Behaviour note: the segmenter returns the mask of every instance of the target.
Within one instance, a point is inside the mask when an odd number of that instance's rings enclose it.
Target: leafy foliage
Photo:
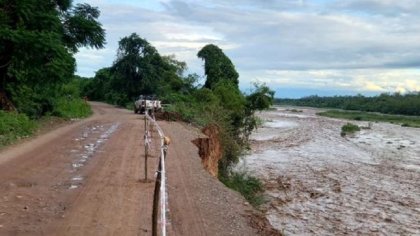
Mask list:
[[[72,8],[70,0],[49,1],[39,0],[2,0],[0,4],[0,108],[6,110],[13,110],[16,105],[18,111],[26,113],[32,117],[38,117],[52,111],[54,99],[61,96],[56,91],[61,85],[68,82],[72,79],[75,68],[75,61],[72,54],[77,51],[77,47],[86,46],[101,48],[105,44],[104,33],[100,23],[96,21],[99,15],[99,10],[87,4],[78,4]]]
[[[254,85],[255,89],[254,90],[247,98],[247,99],[250,109],[255,110],[260,110],[258,111],[264,110],[270,108],[271,105],[273,105],[273,101],[275,92],[271,90],[270,89],[269,87],[264,84],[260,84],[256,83]]]
[[[217,45],[209,44],[202,48],[197,54],[199,58],[203,59],[205,63],[204,67],[205,71],[205,75],[207,76],[206,81],[204,87],[212,89],[219,81],[229,81],[233,83],[233,84],[237,86],[239,82],[238,79],[239,75],[230,59],[229,59]]]
[[[262,195],[263,189],[263,185],[261,181],[245,172],[231,172],[228,178],[222,176],[221,180],[226,186],[239,192],[254,206],[259,206],[265,201]]]
[[[52,115],[62,117],[67,119],[74,118],[81,118],[86,117],[92,114],[92,111],[90,107],[83,99],[77,98],[60,98],[55,101],[54,108]]]
[[[24,114],[20,114],[13,112],[6,112],[0,110],[0,147],[4,146],[11,143],[16,140],[26,136],[30,135],[35,131],[37,127],[35,122],[31,120]]]
[[[360,130],[359,126],[355,125],[351,123],[347,123],[347,124],[342,126],[341,131],[341,136],[346,136],[344,135],[352,134],[358,131],[360,131]]]
[[[186,67],[186,63],[177,61],[173,56],[161,56],[155,48],[148,42],[134,33],[129,36],[125,37],[120,40],[116,59],[112,67],[102,69],[97,72],[94,78],[85,84],[82,91],[91,99],[104,101],[125,107],[128,103],[132,103],[140,94],[152,94],[161,95],[168,94],[174,91],[190,90],[192,85],[188,83],[195,77],[191,76],[187,77],[188,81],[181,77]]]

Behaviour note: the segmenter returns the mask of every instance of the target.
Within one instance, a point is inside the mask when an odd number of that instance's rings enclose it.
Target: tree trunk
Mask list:
[[[17,111],[15,107],[11,101],[9,99],[5,91],[0,89],[0,108],[3,110],[8,111],[12,111],[16,112]]]

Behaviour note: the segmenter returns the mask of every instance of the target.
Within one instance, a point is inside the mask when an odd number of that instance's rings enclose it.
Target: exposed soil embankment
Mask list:
[[[201,131],[207,137],[201,137],[197,138],[192,141],[199,149],[199,155],[201,159],[201,162],[205,170],[215,177],[219,176],[218,175],[218,161],[222,158],[223,154],[223,150],[220,139],[220,128],[216,125],[211,125],[204,127]],[[276,235],[281,235],[278,231],[273,228],[263,214],[257,210],[249,210],[249,214],[247,214],[248,221],[251,226],[256,229],[258,235],[265,235],[269,236]]]
[[[208,137],[198,138],[192,141],[199,149],[199,155],[201,158],[203,166],[212,176],[217,177],[218,175],[218,163],[222,156],[222,152],[223,152],[219,137],[220,132],[218,126],[214,125],[210,125],[202,129],[202,132]]]

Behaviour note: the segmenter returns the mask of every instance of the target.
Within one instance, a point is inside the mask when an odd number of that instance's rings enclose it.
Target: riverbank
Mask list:
[[[415,222],[420,216],[420,189],[417,184],[420,177],[420,144],[417,140],[420,135],[419,129],[384,123],[373,123],[369,129],[363,129],[352,136],[341,137],[341,127],[349,121],[316,116],[318,109],[302,108],[296,111],[291,108],[280,107],[273,111],[264,112],[259,115],[265,121],[264,125],[251,136],[251,144],[252,152],[241,162],[251,173],[264,180],[268,202],[265,206],[266,216],[275,228],[288,234],[312,234],[325,235],[353,233],[360,234],[390,233],[395,234],[416,234],[420,232],[420,227]],[[351,123],[368,128],[368,122],[355,121]]]

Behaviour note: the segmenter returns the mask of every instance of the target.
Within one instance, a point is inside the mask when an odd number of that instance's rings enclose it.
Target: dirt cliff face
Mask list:
[[[210,125],[203,128],[202,131],[207,137],[203,138],[198,138],[192,141],[199,149],[199,156],[201,157],[202,163],[204,167],[212,176],[217,177],[218,175],[218,163],[222,156],[222,148],[219,137],[220,132],[218,126],[214,125]]]

